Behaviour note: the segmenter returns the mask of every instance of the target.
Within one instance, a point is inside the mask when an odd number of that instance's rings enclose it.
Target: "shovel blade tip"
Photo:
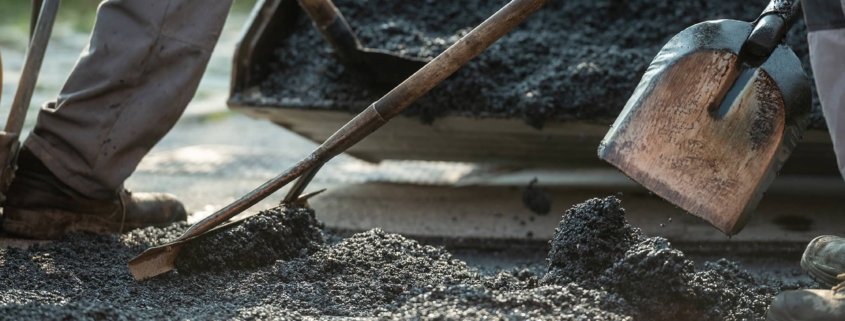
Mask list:
[[[178,243],[175,245],[168,245],[160,247],[151,248],[129,261],[128,264],[130,271],[136,281],[141,281],[167,272],[175,269],[175,260],[181,247]]]

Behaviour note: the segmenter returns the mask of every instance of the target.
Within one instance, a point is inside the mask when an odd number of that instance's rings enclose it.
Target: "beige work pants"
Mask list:
[[[817,89],[823,110],[836,153],[840,172],[845,178],[845,0],[804,0],[802,4],[808,29],[808,40],[810,48],[810,57]]]
[[[85,48],[56,100],[45,104],[40,111],[35,128],[24,144],[63,182],[83,194],[96,199],[111,199],[148,152],[175,124],[194,95],[229,12],[233,0],[109,0],[100,5],[89,45]]]

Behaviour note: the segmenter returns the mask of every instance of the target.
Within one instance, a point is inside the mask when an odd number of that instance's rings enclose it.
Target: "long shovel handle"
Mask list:
[[[0,51],[0,102],[2,102],[2,89],[3,71],[2,54]]]
[[[305,173],[295,182],[288,193],[283,200],[282,203],[286,203],[289,204],[297,201],[313,178],[315,177],[322,165],[318,165]]]
[[[31,37],[17,90],[12,103],[4,130],[0,134],[0,202],[5,201],[5,195],[14,178],[20,143],[19,139],[34,90],[58,10],[60,0],[47,0],[43,2],[39,1],[33,2],[33,17],[36,16],[36,10],[41,9],[37,14],[37,21],[31,31]]]
[[[300,6],[312,20],[323,37],[335,51],[341,60],[346,64],[353,63],[360,63],[360,54],[359,50],[363,47],[352,29],[344,17],[336,7],[330,0],[297,0]]]
[[[44,0],[32,0],[31,6],[30,29],[30,40],[33,38],[36,28],[38,20],[43,4]]]
[[[43,2],[43,0],[32,0],[32,4],[30,26],[30,41],[34,35]],[[2,72],[3,70],[2,57],[0,54],[0,84],[2,84]],[[0,97],[2,97],[2,86],[0,86]]]
[[[301,175],[305,172],[322,164],[346,150],[382,126],[413,102],[448,77],[545,4],[548,0],[513,0],[501,9],[387,94],[363,111],[324,142],[310,155],[243,197],[190,227],[184,234],[174,241],[178,241],[198,235],[222,223],[262,200]]]
[[[44,0],[27,52],[25,62],[21,74],[21,76],[5,128],[5,131],[9,133],[19,133],[22,129],[38,77],[57,13],[59,8],[60,0]]]
[[[338,11],[335,5],[329,0],[297,0],[300,6],[319,28],[325,28],[333,22],[338,15]]]

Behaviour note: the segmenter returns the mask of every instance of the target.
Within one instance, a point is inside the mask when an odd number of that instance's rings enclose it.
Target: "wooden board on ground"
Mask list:
[[[375,162],[383,160],[421,160],[487,163],[504,165],[573,168],[596,167],[610,167],[596,157],[596,151],[602,139],[609,129],[609,125],[574,122],[550,122],[541,130],[530,127],[521,118],[477,118],[458,116],[447,116],[436,119],[432,125],[424,124],[417,118],[399,116],[349,150],[348,154],[364,160]],[[356,115],[344,111],[252,106],[230,103],[231,109],[257,119],[266,119],[315,142],[321,143]],[[782,170],[783,174],[821,175],[838,175],[836,160],[829,134],[825,131],[807,131],[804,138]]]
[[[828,193],[803,194],[795,191],[818,182],[797,179],[784,182],[763,199],[743,232],[730,238],[702,220],[643,190],[599,188],[547,187],[553,200],[551,213],[544,216],[533,214],[521,204],[521,188],[513,186],[480,186],[458,187],[376,183],[358,184],[332,188],[311,202],[321,220],[330,228],[358,231],[379,227],[387,231],[415,237],[490,240],[549,240],[567,208],[593,197],[615,196],[621,199],[629,222],[651,236],[663,236],[673,242],[703,245],[721,243],[738,245],[794,243],[805,244],[817,236],[828,234],[845,236],[845,216],[841,215],[844,203],[839,195]],[[836,190],[842,193],[845,183],[835,181]]]

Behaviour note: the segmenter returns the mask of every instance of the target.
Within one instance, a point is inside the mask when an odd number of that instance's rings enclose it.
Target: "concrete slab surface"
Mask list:
[[[744,231],[731,239],[703,221],[654,196],[615,170],[590,169],[508,168],[464,163],[389,161],[375,164],[342,155],[328,163],[315,178],[308,190],[329,189],[310,203],[330,228],[355,231],[377,227],[415,237],[437,237],[543,241],[549,239],[566,209],[589,198],[616,195],[627,210],[628,220],[647,234],[664,236],[675,242],[744,244],[749,242],[804,243],[821,234],[845,235],[845,183],[838,177],[792,176],[778,177]],[[126,185],[136,191],[157,191],[174,193],[184,201],[192,213],[190,221],[194,222],[237,199],[308,154],[317,145],[268,122],[254,120],[239,115],[225,114],[219,117],[186,119],[180,122],[140,165]],[[552,212],[546,216],[535,215],[521,204],[521,190],[535,176],[553,197]],[[247,211],[247,215],[276,205],[284,195],[284,189]]]
[[[778,177],[744,231],[733,238],[728,238],[701,220],[648,193],[645,189],[615,170],[591,169],[510,168],[461,163],[390,161],[374,164],[341,155],[325,166],[313,181],[311,190],[329,188],[310,203],[329,227],[350,230],[364,230],[377,227],[402,234],[433,237],[548,239],[566,209],[589,198],[616,195],[622,200],[630,221],[650,235],[661,235],[678,242],[805,242],[820,234],[844,234],[845,224],[845,183],[838,177],[788,176]],[[157,151],[146,158],[128,184],[139,190],[169,190],[181,196],[194,212],[190,220],[195,221],[234,200],[308,154],[315,144],[273,125],[235,116],[217,123],[213,133],[203,135],[191,128],[176,133],[180,142],[194,141],[200,144]],[[525,208],[520,201],[521,190],[534,176],[553,195],[552,214],[538,217]],[[282,197],[283,190],[251,209],[251,213],[275,205]],[[237,137],[242,143],[234,145]]]

